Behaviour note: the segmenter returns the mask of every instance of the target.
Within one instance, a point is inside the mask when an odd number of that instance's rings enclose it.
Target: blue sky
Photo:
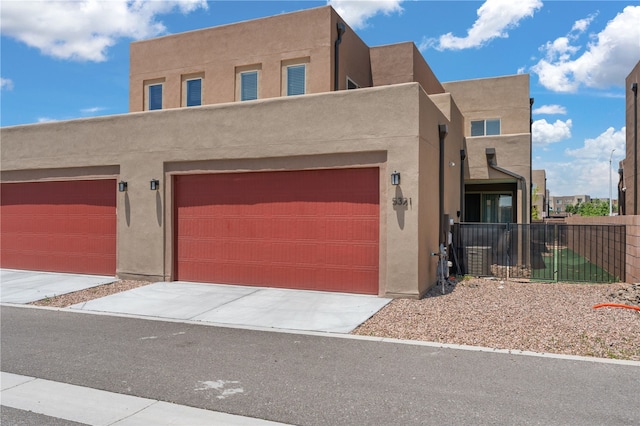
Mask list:
[[[443,82],[524,73],[531,74],[531,96],[535,98],[533,133],[533,168],[547,170],[547,183],[552,195],[588,194],[594,197],[609,197],[609,159],[613,150],[613,180],[617,182],[617,162],[624,157],[625,95],[624,79],[640,59],[640,3],[636,1],[553,1],[531,0],[445,1],[254,1],[154,0],[76,0],[60,2],[35,0],[2,0],[0,4],[1,32],[1,86],[0,125],[8,126],[124,113],[128,112],[128,79],[129,43],[133,41],[331,4],[369,46],[414,41],[439,79]]]

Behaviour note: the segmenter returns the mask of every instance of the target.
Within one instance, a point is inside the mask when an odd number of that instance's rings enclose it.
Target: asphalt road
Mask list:
[[[245,416],[301,425],[377,425],[474,424],[569,425],[640,424],[640,366],[437,348],[407,344],[225,328],[211,326],[4,306],[1,310],[1,371],[8,372]]]

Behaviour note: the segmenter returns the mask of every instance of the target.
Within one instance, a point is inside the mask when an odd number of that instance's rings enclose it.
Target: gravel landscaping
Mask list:
[[[640,307],[640,284],[594,284],[511,282],[483,279],[470,279],[447,286],[443,295],[440,287],[434,288],[421,300],[398,299],[393,301],[354,331],[355,334],[517,350],[632,360],[640,360],[640,310],[606,307],[594,309],[595,304],[614,303]]]
[[[435,287],[422,299],[396,299],[355,330],[353,334],[517,350],[632,360],[640,360],[640,310],[606,307],[594,309],[594,304],[615,303],[640,307],[640,284],[581,284],[520,282],[485,279],[469,279],[447,286],[443,295],[440,287]],[[32,303],[41,306],[64,307],[149,284],[145,281],[122,280],[117,282]]]

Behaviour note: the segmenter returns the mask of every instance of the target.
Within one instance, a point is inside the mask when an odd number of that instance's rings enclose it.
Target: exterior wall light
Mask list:
[[[399,185],[401,177],[399,172],[395,171],[391,174],[391,184],[394,185]]]
[[[120,181],[118,184],[118,188],[119,192],[125,192],[127,191],[128,183],[125,181]]]
[[[158,190],[159,188],[160,183],[159,180],[155,179],[152,179],[150,182],[150,190]]]

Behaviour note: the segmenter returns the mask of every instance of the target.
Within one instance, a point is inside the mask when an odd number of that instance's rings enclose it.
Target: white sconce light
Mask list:
[[[159,180],[155,179],[152,179],[150,182],[150,190],[158,190],[159,188],[159,184],[160,184]]]
[[[127,191],[128,183],[125,181],[120,181],[118,184],[118,188],[119,192],[125,192]]]
[[[400,173],[396,171],[394,171],[391,175],[391,184],[394,185],[399,185],[401,177],[400,178]]]

